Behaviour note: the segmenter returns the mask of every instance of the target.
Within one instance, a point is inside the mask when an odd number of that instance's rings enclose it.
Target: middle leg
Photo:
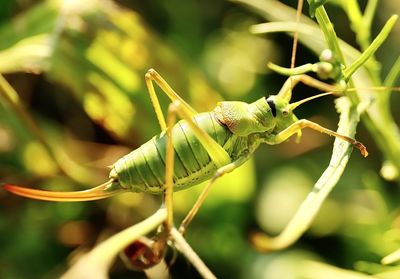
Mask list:
[[[241,157],[240,159],[218,169],[212,178],[208,183],[207,185],[202,191],[200,195],[193,206],[184,219],[181,224],[179,228],[179,232],[183,235],[187,227],[197,213],[203,203],[208,195],[212,187],[218,178],[222,177],[225,174],[231,172],[248,160],[248,156],[244,156],[246,157]]]
[[[309,86],[325,92],[339,92],[341,91],[339,87],[323,82],[310,76],[303,74],[299,74],[301,75],[297,75],[291,76],[287,79],[282,87],[279,92],[278,95],[288,101],[292,100],[291,99],[292,93],[293,88],[300,82],[301,82]]]

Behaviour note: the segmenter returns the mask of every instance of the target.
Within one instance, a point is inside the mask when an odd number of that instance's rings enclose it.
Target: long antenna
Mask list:
[[[373,86],[371,87],[358,87],[346,88],[345,91],[348,92],[364,91],[368,90],[377,91],[393,91],[400,92],[400,87],[395,87],[397,86],[392,87],[378,86]],[[342,92],[338,90],[337,92]]]
[[[329,95],[342,95],[339,93],[343,93],[343,92],[339,90],[337,91],[331,91],[318,94],[301,100],[297,102],[293,103],[289,105],[289,110],[292,111],[297,107],[304,103],[314,99]],[[365,90],[386,91],[395,91],[400,92],[400,87],[391,87],[377,86],[375,87],[355,88],[348,88],[347,87],[346,92],[352,92]]]
[[[296,102],[289,105],[289,111],[292,111],[297,107],[304,103],[314,99],[329,95],[334,95],[338,93],[336,92],[330,91],[332,92],[327,92],[315,95],[301,100]]]

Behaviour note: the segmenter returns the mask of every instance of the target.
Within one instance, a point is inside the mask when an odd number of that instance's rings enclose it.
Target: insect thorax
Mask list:
[[[227,126],[232,133],[238,136],[247,136],[254,133],[266,132],[274,129],[275,125],[275,120],[270,107],[267,103],[264,97],[250,104],[243,102],[234,101],[220,102],[214,111],[219,122]]]

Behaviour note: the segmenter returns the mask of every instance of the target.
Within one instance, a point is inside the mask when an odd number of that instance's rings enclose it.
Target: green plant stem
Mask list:
[[[349,80],[354,73],[358,69],[363,65],[364,65],[367,60],[371,58],[376,51],[382,44],[385,41],[397,20],[398,16],[397,15],[393,15],[386,23],[378,35],[373,41],[359,57],[358,59],[347,68],[343,71],[345,79],[345,80]]]
[[[370,34],[370,32],[371,28],[373,19],[375,14],[378,2],[378,0],[369,0],[367,3],[364,13],[363,19],[364,25],[364,29],[367,29]],[[369,40],[369,35],[367,39]]]
[[[368,72],[368,77],[356,77],[357,87],[364,87],[369,83],[379,87],[381,83],[379,67],[371,67],[365,63],[367,60],[371,61],[376,65],[377,63],[373,54],[386,39],[393,27],[399,16],[393,15],[386,23],[379,34],[370,45],[370,35],[370,28],[374,12],[377,4],[375,0],[369,0],[364,17],[360,17],[358,3],[353,0],[350,0],[346,5],[345,9],[350,20],[359,43],[364,51],[351,66],[344,70],[344,75],[346,80],[350,79],[358,68],[365,66]],[[373,98],[377,100],[367,108],[367,113],[362,115],[363,122],[376,142],[388,161],[385,163],[392,165],[397,169],[397,173],[400,173],[400,131],[394,121],[390,111],[390,106],[388,94],[384,92],[378,92],[375,94],[359,94],[360,98],[369,102],[368,98]],[[396,72],[396,63],[393,68]],[[351,97],[356,95],[352,93]]]
[[[284,248],[294,243],[308,228],[326,197],[337,183],[343,173],[348,161],[352,148],[341,140],[335,139],[334,147],[330,163],[328,167],[314,186],[313,191],[309,194],[296,213],[282,232],[277,237],[270,237],[265,234],[259,233],[254,236],[253,240],[257,248],[266,251],[280,249]],[[358,103],[358,99],[357,94],[348,94],[351,99],[351,103],[344,98],[338,99],[343,101],[341,106],[337,106],[340,111],[340,117],[338,133],[351,137],[354,137],[355,132],[359,119],[358,113],[354,105]],[[329,48],[332,50],[336,58],[345,66],[345,61],[336,34],[323,6],[316,8],[316,17]],[[301,30],[296,22],[294,31]],[[252,5],[253,1],[246,0],[245,2]],[[258,5],[258,1],[254,2]]]
[[[315,185],[313,190],[290,221],[281,234],[275,237],[270,237],[262,233],[257,234],[252,238],[259,249],[268,251],[285,248],[294,242],[306,231],[326,197],[336,184],[343,173],[351,151],[349,145],[342,142],[336,138],[330,164]],[[349,46],[340,42],[337,37],[325,9],[321,6],[316,9],[316,17],[329,48],[334,52],[336,58],[345,66],[345,60],[341,48],[342,47],[347,59],[351,56],[353,61],[362,61],[362,63],[353,64],[352,70],[366,64],[366,57],[370,57],[373,52],[367,52],[361,60],[357,60],[361,54],[353,55],[358,52],[354,50]],[[349,93],[350,100],[343,98],[338,99],[338,103],[337,107],[340,113],[340,117],[338,133],[354,137],[356,129],[360,116],[357,106],[362,99],[354,93]],[[380,132],[387,132],[388,138],[381,137],[379,144],[384,153],[389,155],[393,151],[400,159],[400,140],[395,144],[391,142],[394,139],[400,139],[400,135],[396,135],[397,127],[392,127],[392,129],[381,129],[380,127],[383,122],[377,123],[375,119],[371,120],[370,109],[368,109],[368,113],[365,121],[374,137]],[[274,25],[274,29],[282,29],[286,25],[287,29],[284,32],[297,32],[306,34],[307,39],[303,39],[309,47],[317,53],[322,52],[321,44],[313,42],[320,40],[320,32],[310,32],[315,24],[311,24],[310,28],[299,28],[298,23],[293,23],[293,26],[286,22],[279,22]],[[274,14],[273,10],[267,8],[269,1],[263,6],[256,0],[244,0],[240,2],[248,4],[254,9],[262,11],[262,14]],[[367,75],[365,71],[359,71],[354,83],[360,87],[366,87],[373,83],[373,79]],[[387,106],[376,112],[382,116],[392,117],[384,113],[388,111]],[[393,24],[396,18],[392,18],[383,33],[386,34]],[[349,86],[354,87],[351,77],[355,71],[351,70],[348,74]],[[379,41],[370,48],[375,51],[380,43]],[[375,71],[372,71],[373,67],[367,67],[372,76]],[[270,20],[276,20],[274,16],[267,18]],[[384,142],[391,146],[385,147]],[[252,30],[258,29],[260,31],[260,26]],[[266,29],[266,23],[262,27]],[[388,150],[392,148],[393,146],[394,150]]]
[[[76,264],[75,264],[63,275],[62,279],[83,278],[107,278],[108,271],[116,256],[127,246],[142,236],[147,234],[155,229],[164,222],[166,221],[167,215],[167,211],[165,207],[161,207],[157,212],[143,221],[128,228],[112,236],[108,239],[102,242],[87,254],[80,258]],[[174,228],[172,228],[170,234],[177,248],[192,264],[205,279],[213,279],[217,278],[213,274],[200,258],[194,251],[179,232]]]
[[[319,25],[324,35],[327,44],[329,49],[333,52],[335,56],[342,64],[346,66],[346,62],[342,53],[336,33],[324,7],[322,6],[321,6],[316,9],[316,13],[315,15]]]
[[[362,116],[362,120],[371,135],[374,139],[387,160],[400,172],[400,130],[393,120],[390,110],[388,99],[382,92],[364,91],[358,94],[359,98],[366,102],[370,103],[371,98],[377,100],[370,105]],[[264,23],[253,27],[252,30],[262,34],[263,31],[282,32],[289,32],[289,34],[298,30],[299,32],[299,40],[313,51],[318,54],[325,48],[325,44],[321,39],[321,33],[315,23],[309,21],[304,15],[298,27],[294,20],[295,12],[293,9],[286,15],[280,19],[276,15],[276,10],[288,9],[288,7],[276,1],[268,0],[261,1],[257,0],[237,0],[237,1],[248,5],[254,10],[268,19],[281,22]],[[353,77],[355,87],[362,88],[367,88],[373,86],[380,86],[378,72],[379,64],[373,60],[368,60],[363,66]],[[348,62],[354,61],[362,54],[341,40],[339,44]],[[370,10],[374,8],[372,2]],[[369,15],[370,19],[373,17]]]
[[[373,92],[373,90],[368,91],[363,89],[359,96],[368,103],[371,99],[376,100],[368,107],[367,112],[362,115],[362,120],[365,125],[383,153],[386,158],[400,171],[400,132],[393,119],[390,110],[388,94],[384,92]],[[298,28],[300,41],[316,53],[319,53],[326,47],[320,38],[322,34],[314,25],[301,24]],[[368,88],[375,84],[379,87],[380,83],[376,84],[375,70],[377,64],[372,61],[367,61],[359,71],[353,76],[354,84],[359,88]],[[253,26],[250,30],[256,33],[285,32],[293,32],[296,28],[296,22],[273,22],[271,23],[264,23]],[[343,41],[339,42],[347,61],[355,61],[362,54]],[[394,84],[400,70],[400,62],[397,61],[390,72],[390,83]],[[391,85],[384,83],[385,87]],[[381,124],[386,122],[386,126]]]
[[[370,29],[366,26],[358,3],[357,0],[347,0],[345,1],[341,1],[343,8],[346,12],[349,18],[352,30],[356,33],[356,39],[362,50],[364,50],[369,46]]]
[[[390,88],[382,93],[384,94],[383,98],[388,98],[391,90],[390,89],[392,87],[394,86],[397,79],[399,78],[400,74],[400,56],[399,56],[391,68],[383,83],[383,86]]]
[[[308,228],[328,195],[337,183],[342,175],[348,162],[351,152],[351,148],[348,143],[339,140],[335,140],[332,156],[328,167],[315,184],[312,191],[308,195],[283,231],[277,237],[270,237],[261,232],[254,235],[252,240],[257,248],[263,251],[270,251],[283,249],[294,243]],[[342,97],[337,100],[336,106],[340,113],[340,116],[338,133],[348,135],[354,135],[359,119],[359,115],[356,109],[347,98]]]

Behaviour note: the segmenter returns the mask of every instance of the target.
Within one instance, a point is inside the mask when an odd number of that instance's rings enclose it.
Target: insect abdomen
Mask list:
[[[163,132],[119,160],[115,163],[110,177],[117,178],[122,187],[131,189],[136,192],[146,192],[159,193],[163,191],[165,176],[165,165],[167,142],[166,133]],[[178,190],[186,188],[208,179],[213,175],[217,168],[210,158],[208,154],[186,122],[182,120],[177,123],[173,128],[173,143],[175,152],[174,165],[174,190]],[[223,147],[232,134],[229,130],[217,122],[212,112],[197,114],[194,119],[198,126],[207,132],[216,142]]]

